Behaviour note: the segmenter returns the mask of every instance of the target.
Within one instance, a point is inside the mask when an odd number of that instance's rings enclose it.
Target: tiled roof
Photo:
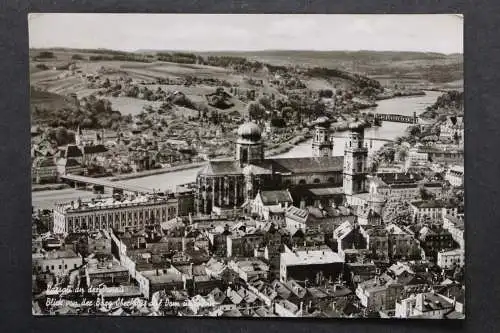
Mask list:
[[[65,166],[68,167],[76,166],[80,166],[80,163],[74,159],[72,158],[70,158],[66,160]]]
[[[74,157],[79,157],[83,156],[83,155],[80,149],[75,145],[68,145],[66,149],[65,157],[67,158]]]
[[[376,175],[385,183],[389,185],[391,184],[400,183],[410,183],[418,181],[422,179],[422,177],[417,174],[413,173],[380,173]]]
[[[343,188],[344,187],[328,187],[326,188],[311,188],[307,190],[313,195],[316,196],[326,196],[339,195],[344,193]]]
[[[416,183],[395,183],[397,184],[392,184],[388,186],[392,189],[404,189],[417,188],[418,186],[418,184]]]
[[[237,161],[211,161],[204,167],[200,170],[198,174],[205,175],[233,175],[243,173]]]
[[[293,200],[289,191],[285,190],[276,190],[274,191],[261,191],[260,194],[262,201],[264,205],[270,205],[285,202],[293,202]]]
[[[282,173],[294,173],[317,172],[329,172],[342,171],[343,167],[343,156],[334,156],[332,157],[315,157],[293,158],[283,158],[271,159],[274,171]]]
[[[84,154],[90,154],[103,153],[108,151],[104,145],[101,144],[99,145],[86,146],[83,148]]]
[[[428,201],[416,201],[411,203],[414,207],[421,208],[453,208],[455,207],[445,202],[438,200],[430,200]]]

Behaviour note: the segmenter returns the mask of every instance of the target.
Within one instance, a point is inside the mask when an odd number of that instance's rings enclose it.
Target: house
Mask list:
[[[437,265],[444,269],[450,269],[456,267],[463,267],[465,263],[465,257],[463,249],[453,249],[455,250],[441,251],[437,253]]]
[[[366,247],[369,251],[371,260],[372,259],[383,261],[389,261],[389,235],[387,230],[382,226],[361,225],[359,228],[361,234],[364,238],[366,242]]]
[[[423,151],[420,150],[420,147],[413,147],[408,150],[407,158],[406,156],[405,163],[405,169],[407,169],[415,165],[424,165],[429,162],[429,156],[427,152]]]
[[[83,163],[83,154],[80,148],[76,145],[67,145],[62,151],[61,157],[67,159],[71,159],[69,158],[75,159],[78,163]]]
[[[327,279],[336,280],[343,270],[344,260],[336,253],[326,246],[317,248],[308,248],[300,250],[292,250],[285,246],[285,252],[281,253],[280,258],[280,281],[286,283],[288,280],[293,279],[300,281],[308,280],[312,282],[322,278]]]
[[[447,171],[445,176],[445,180],[447,180],[451,185],[455,187],[459,187],[463,186],[464,182],[464,169],[463,165],[452,165]]]
[[[465,245],[464,234],[464,217],[462,216],[445,215],[443,221],[443,228],[447,230],[451,234],[454,241],[459,245],[460,249],[464,249]]]
[[[264,232],[258,229],[253,229],[248,232],[238,231],[233,233],[232,235],[228,235],[226,239],[227,243],[227,257],[249,257],[253,256],[254,250],[259,248],[263,245],[264,241]]]
[[[288,190],[276,190],[272,191],[259,191],[252,204],[252,213],[256,214],[263,219],[264,215],[264,210],[267,210],[269,213],[269,210],[276,209],[274,210],[285,208],[285,209],[293,204],[293,198]]]
[[[85,274],[87,285],[96,287],[102,285],[102,284],[110,286],[117,284],[125,284],[130,282],[130,276],[127,268],[121,265],[111,256],[105,258],[101,255],[89,260],[85,268]]]
[[[33,253],[32,258],[32,263],[34,271],[37,273],[49,272],[56,275],[66,275],[72,270],[76,269],[82,265],[82,257],[72,250],[70,249],[61,249],[59,250],[54,250],[47,252]]]
[[[302,317],[303,315],[302,303],[298,306],[288,300],[284,299],[279,299],[281,300],[276,301],[274,305],[274,310],[276,314],[280,317]]]
[[[459,116],[448,116],[446,120],[440,126],[440,133],[439,135],[440,139],[451,140],[455,140],[456,136],[460,142],[463,142],[464,134],[464,122],[463,117]]]
[[[305,231],[306,230],[309,214],[308,210],[298,208],[294,206],[288,206],[285,210],[285,220],[286,228],[291,234],[295,234],[296,231],[299,230]]]
[[[85,173],[85,169],[83,166],[77,159],[73,158],[60,158],[57,162],[57,171],[59,175],[73,174],[74,175],[82,175]]]
[[[101,164],[103,163],[105,156],[105,155],[108,151],[108,149],[102,144],[97,144],[99,145],[95,145],[83,146],[82,150],[83,152],[83,163],[84,165],[88,164],[92,162],[97,162]]]
[[[458,246],[454,241],[451,233],[444,229],[440,227],[436,227],[432,228],[425,225],[419,232],[419,236],[418,236],[421,246],[424,251],[426,256],[435,261],[437,260],[437,255],[440,251],[454,249]]]
[[[379,225],[383,222],[382,221],[381,215],[374,211],[372,208],[368,207],[368,205],[363,205],[365,206],[358,206],[358,208],[355,214],[357,216],[357,220],[358,224],[363,225]]]
[[[371,312],[385,310],[390,310],[395,308],[397,298],[403,290],[403,286],[390,279],[385,279],[377,276],[376,278],[359,283],[356,289],[355,293],[360,301],[361,305]]]
[[[241,279],[247,282],[251,279],[257,278],[258,279],[267,279],[269,271],[269,266],[262,261],[258,259],[243,259],[241,260],[232,260],[228,262],[228,267],[238,274]]]
[[[443,223],[443,216],[447,214],[456,215],[458,214],[458,206],[454,206],[440,200],[422,200],[420,201],[415,201],[410,203],[410,207],[412,211],[412,217],[415,223],[423,223],[427,222],[434,223]]]
[[[441,295],[431,292],[421,293],[411,295],[396,302],[395,313],[395,318],[412,318],[435,319],[444,319],[447,314],[454,311],[455,305],[452,301]]]
[[[142,293],[146,298],[150,299],[155,292],[163,290],[169,291],[174,290],[180,290],[184,289],[184,282],[182,274],[174,268],[158,268],[150,270],[140,272],[140,278],[135,277],[138,280]]]
[[[47,183],[56,182],[57,178],[57,167],[52,157],[38,157],[33,161],[32,168],[32,181],[39,184],[42,183]]]
[[[388,231],[389,239],[389,256],[393,259],[397,259],[401,258],[408,259],[420,259],[421,255],[421,250],[417,241],[412,233],[408,230],[395,224],[389,224],[384,228]]]

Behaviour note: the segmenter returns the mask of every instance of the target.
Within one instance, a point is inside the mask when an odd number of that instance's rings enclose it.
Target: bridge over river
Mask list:
[[[417,124],[419,119],[416,114],[416,112],[413,112],[413,116],[404,115],[396,114],[387,114],[377,113],[374,115],[375,119],[382,121],[397,122],[402,123]]]
[[[94,190],[102,190],[106,187],[107,188],[112,188],[114,192],[122,192],[124,191],[134,193],[142,194],[153,193],[154,191],[153,189],[135,185],[118,182],[111,181],[103,178],[97,178],[89,177],[78,175],[71,174],[67,174],[60,177],[68,182],[73,183],[77,189],[80,184],[91,184],[94,186]]]

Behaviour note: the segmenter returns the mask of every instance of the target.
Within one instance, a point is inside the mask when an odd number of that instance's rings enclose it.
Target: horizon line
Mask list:
[[[424,53],[430,53],[446,55],[446,56],[459,54],[463,56],[463,52],[457,52],[447,53],[429,50],[425,51],[421,50],[420,51],[414,50],[399,50],[391,49],[393,50],[357,49],[265,49],[243,50],[230,49],[224,50],[220,50],[208,49],[204,50],[198,49],[169,49],[153,48],[129,50],[125,49],[116,49],[97,47],[89,47],[85,48],[65,46],[52,46],[48,47],[29,47],[29,50],[36,49],[58,49],[81,50],[96,50],[117,51],[130,53],[159,51],[174,52],[229,52],[268,52],[293,51],[298,52],[302,51],[317,52],[393,52]]]

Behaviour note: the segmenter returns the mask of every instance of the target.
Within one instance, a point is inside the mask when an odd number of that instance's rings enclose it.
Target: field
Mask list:
[[[225,82],[243,89],[257,89],[261,93],[282,97],[276,88],[266,80],[266,72],[255,72],[251,74],[252,79],[262,79],[265,84],[261,87],[255,87],[247,82],[248,77],[226,68],[194,64],[183,64],[154,61],[145,54],[135,53],[149,62],[127,61],[89,61],[88,57],[103,55],[105,51],[94,51],[62,49],[54,49],[52,58],[37,58],[41,50],[30,50],[30,82],[32,86],[50,93],[58,100],[55,96],[76,93],[79,98],[95,93],[97,89],[90,88],[86,79],[63,68],[71,63],[75,64],[79,73],[100,73],[100,77],[112,80],[119,78],[129,78],[137,83],[144,84],[153,91],[159,87],[167,91],[182,91],[193,103],[206,104],[205,94],[213,93],[219,83]],[[355,52],[333,51],[262,51],[260,52],[201,52],[196,53],[205,57],[211,55],[245,57],[251,60],[277,65],[299,65],[305,67],[316,67],[337,68],[366,75],[381,82],[383,86],[392,88],[396,86],[414,88],[463,89],[463,55],[447,55],[435,53],[401,52],[379,52],[363,51]],[[113,108],[125,114],[138,114],[145,105],[158,106],[162,103],[120,96],[121,97],[106,97],[113,103]],[[303,81],[310,90],[329,89],[343,87],[351,83],[339,78],[332,82],[317,77]],[[186,78],[193,77],[202,81],[188,86],[181,84],[157,85],[156,79],[184,82]],[[244,111],[247,105],[234,96],[231,100],[234,106],[221,112]],[[194,111],[185,109],[178,112],[191,115]],[[74,60],[75,55],[83,59]],[[45,71],[39,67],[45,65]]]
[[[402,80],[416,80],[421,85],[426,85],[430,88],[446,88],[449,82],[456,81],[451,87],[463,87],[463,54],[450,54],[415,52],[378,51],[271,51],[245,52],[211,52],[199,53],[204,56],[217,55],[246,57],[252,60],[268,63],[274,65],[298,65],[306,67],[315,67],[336,68],[365,75],[376,79],[380,76],[385,76],[393,81]]]

